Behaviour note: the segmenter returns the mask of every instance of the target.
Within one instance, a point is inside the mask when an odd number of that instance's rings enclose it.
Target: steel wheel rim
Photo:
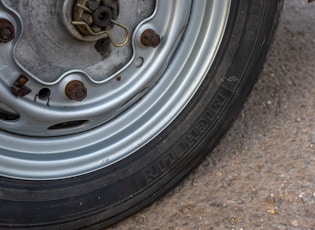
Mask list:
[[[186,7],[182,7],[182,1],[173,1],[173,8],[179,11],[188,10],[185,15],[189,22],[182,35],[180,44],[175,51],[163,73],[150,89],[140,96],[141,100],[129,107],[112,120],[104,124],[100,124],[93,128],[77,132],[45,137],[38,137],[16,134],[5,131],[0,131],[1,142],[0,147],[0,175],[17,179],[46,180],[67,178],[81,175],[101,169],[127,157],[139,149],[163,131],[177,116],[188,103],[202,82],[217,52],[225,30],[230,6],[228,1],[190,1],[186,0]],[[132,38],[133,46],[139,39],[136,32]],[[0,127],[10,126],[11,122],[1,121]],[[165,1],[157,1],[157,8],[162,7]],[[6,84],[1,84],[1,91],[6,92]],[[85,120],[81,114],[76,120]],[[183,16],[183,12],[173,12]],[[145,25],[142,30],[151,26]],[[134,57],[134,61],[140,57]]]

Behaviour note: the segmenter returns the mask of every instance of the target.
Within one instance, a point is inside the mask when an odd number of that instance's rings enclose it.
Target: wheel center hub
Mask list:
[[[103,31],[107,31],[111,29],[114,25],[113,21],[117,19],[119,12],[119,0],[78,0],[74,2],[73,11],[73,20],[72,24],[74,24],[80,33],[87,36],[96,36],[103,32]]]
[[[117,21],[119,16],[121,20],[128,18],[128,12],[120,9],[120,4],[126,4],[121,2],[118,0],[64,0],[62,8],[62,17],[64,26],[72,36],[79,40],[91,42],[98,41],[105,38],[109,38],[111,44],[117,47],[125,47],[130,39],[131,32],[129,23],[123,24]],[[120,34],[117,38],[117,30],[118,30]],[[116,34],[114,37],[113,33],[116,29]],[[123,37],[119,36],[123,34]]]

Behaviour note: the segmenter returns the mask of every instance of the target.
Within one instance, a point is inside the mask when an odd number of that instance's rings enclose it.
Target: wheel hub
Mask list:
[[[94,36],[102,31],[106,31],[112,28],[114,24],[112,21],[117,19],[119,12],[119,0],[78,0],[74,3],[73,12],[73,23],[82,34],[88,36]],[[74,24],[79,22],[79,25]]]
[[[78,30],[76,31],[72,28],[68,26],[69,30],[72,34],[72,35],[81,40],[98,40],[100,43],[100,35],[103,39],[108,37],[113,46],[120,47],[125,46],[128,42],[130,38],[130,32],[128,27],[116,21],[119,13],[119,0],[78,0],[73,4],[72,15],[72,19],[71,23]],[[125,37],[122,42],[118,42],[114,39],[110,30],[115,25],[122,28],[126,33]],[[67,24],[70,22],[65,19],[65,23]],[[67,4],[71,4],[68,0]]]

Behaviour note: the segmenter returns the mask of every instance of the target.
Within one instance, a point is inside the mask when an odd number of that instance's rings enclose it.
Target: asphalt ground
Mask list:
[[[305,0],[286,0],[278,30],[262,74],[242,112],[214,151],[208,155],[201,165],[195,170],[180,184],[166,196],[147,208],[110,228],[111,229],[231,229],[239,230],[252,229],[283,229],[294,230],[315,229],[315,2],[309,3]]]

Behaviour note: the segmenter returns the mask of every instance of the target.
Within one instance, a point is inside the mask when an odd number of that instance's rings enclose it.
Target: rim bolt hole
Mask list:
[[[137,68],[141,68],[143,66],[144,62],[144,58],[143,57],[140,57],[136,58],[134,63],[136,67]]]
[[[51,90],[47,88],[44,88],[40,90],[38,94],[38,98],[42,100],[46,100],[50,99],[51,94]]]

